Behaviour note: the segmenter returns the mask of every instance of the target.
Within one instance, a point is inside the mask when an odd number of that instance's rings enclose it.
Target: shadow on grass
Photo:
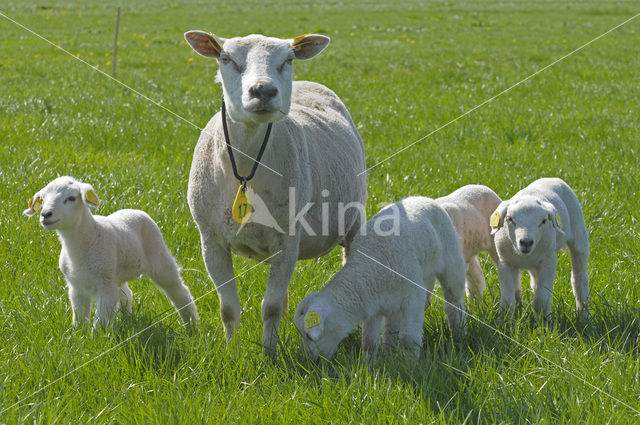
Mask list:
[[[171,318],[159,322],[159,317],[143,314],[138,307],[133,314],[122,314],[115,322],[111,332],[118,343],[124,342],[122,349],[126,354],[128,361],[134,369],[142,373],[148,370],[163,373],[170,373],[179,367],[182,357],[180,348],[187,330],[183,336],[171,326]]]

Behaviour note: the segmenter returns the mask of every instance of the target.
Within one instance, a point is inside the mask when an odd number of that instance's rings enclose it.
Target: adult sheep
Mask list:
[[[292,80],[293,59],[311,59],[329,44],[329,37],[313,34],[290,39],[282,39],[255,35],[226,39],[201,31],[188,31],[184,37],[194,50],[202,56],[217,59],[219,66],[216,81],[223,85],[223,109],[214,115],[202,132],[195,148],[188,186],[188,203],[200,233],[204,261],[218,293],[227,342],[239,325],[240,307],[234,275],[231,253],[270,263],[270,272],[262,304],[263,338],[266,353],[275,356],[279,323],[287,304],[287,289],[297,260],[323,256],[338,244],[343,244],[347,255],[351,240],[365,220],[364,207],[366,200],[365,162],[363,142],[345,106],[331,90],[317,83]],[[273,218],[278,225],[267,224],[261,220],[251,221],[241,208],[251,213],[251,199],[246,202],[242,187],[250,189],[249,196],[260,197],[253,207],[255,216]],[[255,211],[258,205],[267,207],[268,211]]]

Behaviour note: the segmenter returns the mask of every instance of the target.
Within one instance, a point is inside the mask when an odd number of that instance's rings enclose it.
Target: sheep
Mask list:
[[[486,288],[485,278],[477,256],[479,252],[487,251],[495,264],[497,260],[497,255],[491,234],[489,223],[490,214],[497,208],[501,201],[500,197],[489,187],[482,185],[466,185],[446,196],[434,200],[445,210],[452,220],[460,238],[466,265],[466,281],[465,285],[467,296],[479,299],[483,294]]]
[[[318,83],[292,80],[293,60],[313,58],[329,44],[329,37],[314,34],[288,39],[283,39],[254,35],[226,39],[201,31],[190,31],[184,34],[187,41],[199,55],[216,59],[219,66],[216,81],[222,84],[223,110],[214,115],[202,132],[195,148],[189,179],[187,197],[189,206],[200,233],[204,262],[218,293],[221,316],[227,341],[231,340],[239,325],[240,309],[231,253],[271,264],[262,306],[264,353],[275,358],[279,323],[287,303],[288,286],[298,259],[309,259],[324,255],[340,243],[348,253],[351,240],[366,220],[364,210],[367,197],[364,148],[362,140],[345,106],[333,91]],[[232,208],[241,198],[240,186],[259,196],[263,203],[248,208],[258,217],[272,217],[277,224],[239,220]],[[234,155],[239,176],[248,176],[255,162],[257,166],[254,180],[236,179],[230,153]],[[259,164],[253,160],[266,139],[267,143]],[[227,149],[223,122],[227,124],[229,141],[235,150]],[[268,208],[269,215],[254,211],[261,206]],[[250,196],[239,204],[245,207],[252,202]]]
[[[581,206],[573,190],[560,178],[542,178],[516,193],[511,199],[503,201],[494,212],[491,218],[492,233],[499,260],[497,264],[501,288],[501,305],[504,310],[512,309],[517,301],[521,300],[521,291],[519,269],[528,269],[531,279],[531,286],[534,292],[533,301],[534,310],[546,320],[551,316],[551,297],[557,261],[556,252],[567,246],[570,253],[572,268],[571,280],[577,308],[581,319],[588,316],[589,298],[589,278],[587,269],[589,253],[589,245],[588,234]]]
[[[59,267],[66,279],[73,315],[73,326],[85,326],[90,316],[92,300],[98,309],[93,325],[94,330],[100,325],[108,329],[118,303],[123,311],[130,313],[132,309],[132,292],[127,283],[143,274],[148,275],[164,292],[178,311],[184,323],[195,328],[198,321],[197,310],[189,290],[182,281],[177,264],[165,244],[158,226],[144,211],[129,209],[120,210],[108,216],[91,215],[90,209],[97,209],[99,200],[92,186],[67,176],[54,179],[29,200],[28,207],[22,214],[33,217],[41,208],[40,223],[44,229],[56,231],[62,246],[59,258]]]
[[[424,197],[410,197],[383,209],[366,223],[366,233],[357,235],[353,241],[351,254],[344,266],[320,292],[307,295],[297,306],[294,322],[307,352],[314,359],[320,356],[330,360],[340,342],[362,322],[362,350],[369,359],[375,359],[379,343],[381,326],[383,328],[383,343],[392,346],[399,344],[411,354],[417,356],[421,349],[425,306],[430,304],[436,276],[441,284],[445,302],[444,306],[450,328],[456,340],[465,333],[465,306],[464,301],[465,263],[458,237],[451,219],[435,201]]]

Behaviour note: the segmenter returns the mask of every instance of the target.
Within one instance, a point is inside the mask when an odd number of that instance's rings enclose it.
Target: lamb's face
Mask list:
[[[552,218],[555,214],[555,210],[551,204],[541,201],[536,198],[524,198],[508,204],[504,218],[504,226],[515,251],[522,255],[529,255],[534,251],[545,232],[553,231],[553,225]]]
[[[233,38],[226,40],[201,31],[188,31],[184,36],[194,50],[203,56],[217,58],[219,65],[219,69],[216,80],[222,83],[227,111],[232,120],[245,123],[258,124],[278,121],[288,114],[291,102],[293,59],[309,59],[324,49],[329,42],[329,38],[319,35],[309,35],[292,39],[282,39],[255,35]]]
[[[316,360],[320,357],[330,359],[334,355],[338,345],[342,339],[347,335],[343,333],[338,319],[332,313],[331,305],[323,298],[314,293],[310,294],[298,304],[294,318],[295,325],[301,336],[303,348],[312,359]]]
[[[97,208],[98,199],[90,185],[78,181],[70,177],[59,177],[51,182],[31,198],[29,202],[29,208],[23,212],[25,215],[32,216],[40,209],[40,222],[43,227],[48,230],[61,230],[70,228],[76,225],[84,210],[88,206],[92,208]]]

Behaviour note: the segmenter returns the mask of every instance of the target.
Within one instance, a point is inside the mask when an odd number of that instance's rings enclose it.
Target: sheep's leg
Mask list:
[[[383,320],[382,316],[375,316],[363,322],[362,329],[362,350],[369,361],[375,361],[379,345],[381,325]]]
[[[68,287],[68,293],[71,304],[73,315],[73,326],[84,326],[87,324],[91,310],[91,300],[89,295],[84,292],[77,289],[70,285]]]
[[[576,306],[579,312],[581,318],[588,316],[589,312],[590,295],[589,288],[589,277],[587,268],[589,255],[588,244],[586,250],[578,250],[574,244],[568,245],[570,251],[572,268],[571,279],[572,286],[576,302]]]
[[[535,286],[535,290],[533,298],[533,309],[539,314],[541,314],[546,321],[551,315],[552,293],[557,261],[554,254],[550,258],[543,262],[537,267],[530,270],[532,281]]]
[[[132,299],[133,295],[131,290],[126,282],[120,286],[120,307],[122,311],[131,314],[132,312]]]
[[[358,215],[354,223],[347,233],[344,240],[343,245],[342,265],[344,266],[349,258],[350,252],[351,244],[353,240],[362,227],[362,223],[363,217],[360,215]]]
[[[469,298],[480,299],[485,291],[486,287],[485,277],[477,256],[473,256],[467,265],[466,280],[466,293]]]
[[[105,283],[99,286],[96,299],[97,308],[96,317],[94,321],[93,328],[96,329],[100,323],[104,329],[108,328],[111,320],[115,314],[115,310],[118,304],[120,296],[120,291],[118,286],[110,282],[109,283]]]
[[[426,294],[424,291],[418,290],[406,300],[400,314],[400,324],[398,336],[400,346],[409,352],[413,356],[419,356],[422,345],[422,335],[423,331]]]
[[[501,292],[500,306],[503,312],[508,315],[512,314],[515,310],[516,304],[521,298],[521,293],[520,274],[519,269],[504,263],[498,262],[496,264],[498,272],[500,284],[500,294]]]
[[[240,317],[240,304],[237,292],[233,267],[232,259],[230,251],[224,249],[211,239],[201,234],[202,248],[203,256],[207,270],[215,286],[218,296],[220,304],[220,311],[226,336],[227,343],[229,342],[238,328]]]
[[[197,326],[198,320],[198,316],[196,306],[188,287],[183,283],[177,263],[162,241],[158,242],[163,244],[157,247],[153,256],[148,258],[150,265],[149,275],[156,285],[163,291],[170,301],[181,317],[182,321],[185,325]]]
[[[271,268],[267,283],[266,291],[263,299],[261,309],[263,321],[263,335],[264,349],[265,353],[275,358],[277,351],[278,330],[280,322],[284,309],[289,282],[293,273],[297,259],[297,249],[293,251],[283,251],[273,257],[271,264]]]
[[[454,338],[457,339],[464,335],[465,331],[466,316],[464,300],[464,274],[454,270],[444,273],[438,277],[441,285],[444,299],[444,307],[448,323]]]

